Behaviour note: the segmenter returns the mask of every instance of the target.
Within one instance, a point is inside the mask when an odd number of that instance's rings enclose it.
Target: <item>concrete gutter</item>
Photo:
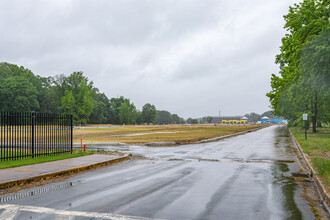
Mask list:
[[[309,160],[306,156],[301,147],[292,133],[290,129],[289,128],[290,135],[293,142],[295,146],[298,150],[298,152],[306,163],[309,170],[307,171],[310,172],[310,175],[314,180],[322,198],[324,200],[324,204],[329,212],[330,202],[330,197],[325,187],[322,182],[316,174],[317,174],[313,168]]]
[[[49,179],[58,177],[70,174],[74,174],[80,172],[93,169],[104,166],[124,161],[129,159],[129,158],[130,157],[127,155],[120,157],[113,159],[112,159],[105,161],[93,163],[88,165],[71,168],[67,169],[63,168],[63,170],[52,172],[46,172],[39,175],[34,176],[25,178],[20,178],[15,180],[11,180],[6,182],[1,182],[0,185],[0,189],[5,189],[16,186],[21,186],[29,183],[36,182]],[[45,163],[42,163],[42,166],[45,166]],[[33,164],[36,165],[41,165],[39,164]],[[75,158],[70,158],[73,159],[77,159]],[[19,167],[14,168],[15,169]],[[8,168],[11,169],[13,168]]]

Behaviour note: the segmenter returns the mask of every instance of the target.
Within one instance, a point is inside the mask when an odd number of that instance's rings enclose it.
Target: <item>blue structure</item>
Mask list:
[[[287,120],[279,119],[273,119],[271,120],[267,117],[265,116],[261,118],[261,124],[280,124],[287,123]]]
[[[283,120],[279,119],[273,119],[273,121],[272,119],[270,123],[271,123],[274,124],[272,123],[278,124],[282,124],[283,122]]]
[[[268,117],[265,116],[261,118],[261,124],[265,124],[270,123],[270,121]]]

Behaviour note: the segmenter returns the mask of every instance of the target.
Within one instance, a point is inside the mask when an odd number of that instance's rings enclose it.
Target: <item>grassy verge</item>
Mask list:
[[[304,153],[308,154],[311,159],[312,164],[318,173],[318,175],[326,182],[328,190],[330,187],[330,132],[330,127],[326,127],[324,128],[319,128],[317,133],[313,133],[312,134],[310,130],[307,135],[307,140],[305,140],[305,136],[304,129],[298,128],[290,128],[290,129],[303,149]]]
[[[61,160],[71,158],[79,157],[87,155],[93,154],[93,152],[75,152],[77,153],[69,154],[61,154],[53,156],[46,156],[34,158],[30,158],[18,160],[8,161],[1,161],[0,164],[0,169],[16,167],[27,165],[31,165],[34,164],[47,162]]]
[[[180,144],[190,143],[216,137],[223,136],[253,129],[258,127],[261,125],[216,125],[218,126],[210,125],[170,126],[172,125],[164,126],[155,125],[157,126],[119,126],[108,128],[97,128],[75,129],[74,134],[73,141],[79,143],[81,139],[86,143],[111,142],[117,142],[141,144],[151,142],[163,142],[174,141]]]

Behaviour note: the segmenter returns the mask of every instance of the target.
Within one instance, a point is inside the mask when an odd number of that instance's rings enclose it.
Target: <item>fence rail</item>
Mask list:
[[[35,157],[45,155],[53,155],[63,153],[72,153],[72,115],[59,114],[59,115],[43,113],[19,112],[0,112],[0,161],[20,159],[30,157],[34,158]]]

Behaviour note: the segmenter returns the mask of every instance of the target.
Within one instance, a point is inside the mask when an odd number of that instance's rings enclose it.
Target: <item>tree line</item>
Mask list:
[[[135,124],[154,123],[158,124],[185,123],[185,120],[176,114],[172,114],[167,111],[158,111],[154,105],[147,103],[139,111],[130,99],[123,97],[109,99],[105,94],[100,92],[89,79],[80,72],[73,72],[70,76],[61,75],[57,75],[53,77],[41,77],[32,73],[29,69],[13,64],[2,62],[0,65],[0,111],[37,112],[41,112],[55,114],[73,114],[73,119],[75,124]]]
[[[290,120],[290,124],[297,126],[303,124],[302,117],[302,113],[307,113],[311,123],[313,128],[313,132],[316,132],[318,126],[322,126],[322,123],[329,123],[330,119],[330,36],[330,19],[329,0],[304,0],[304,1],[289,8],[289,13],[283,17],[286,23],[284,27],[288,32],[282,39],[282,45],[280,48],[280,53],[276,57],[276,63],[279,64],[280,69],[278,74],[272,74],[271,81],[272,91],[266,94],[269,97],[271,105],[276,115],[280,115]]]
[[[261,118],[264,117],[268,117],[270,119],[274,119],[279,117],[276,117],[273,113],[273,111],[267,111],[261,114],[261,115],[257,113],[253,112],[252,112],[248,114],[243,115],[248,118],[248,122],[256,122],[261,121]]]

